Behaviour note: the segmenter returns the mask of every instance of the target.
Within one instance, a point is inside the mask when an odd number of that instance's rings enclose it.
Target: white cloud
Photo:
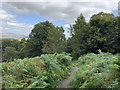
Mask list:
[[[69,28],[71,27],[69,26],[71,25],[67,24],[65,25],[64,26],[64,27]]]
[[[24,27],[29,27],[33,28],[34,26],[35,25],[30,25],[21,23],[15,22],[17,21],[10,21],[12,22],[7,22],[6,24],[11,26]]]
[[[8,20],[12,18],[14,18],[14,16],[8,13],[4,10],[0,10],[0,19]]]
[[[17,26],[21,25],[20,24],[12,22],[7,22],[7,25]]]
[[[75,20],[82,12],[86,19],[86,21],[89,21],[90,17],[94,14],[96,14],[102,11],[102,12],[111,13],[112,11],[117,9],[118,3],[119,0],[106,0],[102,1],[98,0],[74,0],[74,3],[73,0],[38,0],[40,1],[36,0],[4,0],[5,3],[2,4],[4,10],[0,10],[0,18],[2,18],[4,20],[10,20],[6,22],[3,22],[3,26],[2,28],[3,32],[10,32],[28,34],[30,33],[32,28],[33,28],[33,25],[26,24],[17,22],[17,21],[11,19],[15,18],[15,16],[8,13],[8,11],[14,11],[18,13],[24,13],[22,14],[29,13],[34,13],[40,15],[38,16],[43,16],[50,20],[51,21],[59,20],[63,20],[69,23],[63,26],[67,28],[69,27],[69,24],[73,24]],[[66,37],[70,36],[66,29],[65,35],[66,33]]]
[[[20,23],[16,21],[6,21],[8,22],[4,21],[2,23],[2,33],[9,33],[22,34],[27,34],[28,35],[30,33],[34,26],[32,25],[21,23]]]
[[[39,2],[35,2],[34,0],[34,2],[31,0],[28,3],[28,0],[23,1],[25,2],[9,2],[2,5],[4,6],[6,10],[11,10],[21,13],[30,13],[32,12],[37,14],[41,16],[43,16],[50,20],[64,20],[68,22],[69,23],[73,23],[75,20],[82,12],[84,16],[85,16],[87,21],[88,21],[90,17],[94,14],[98,13],[102,11],[103,12],[111,13],[113,10],[117,9],[118,3],[119,0],[104,0],[103,2],[96,0],[86,0],[83,2],[82,2],[83,0],[75,0],[74,2],[72,1],[64,0],[66,1],[61,0],[63,1],[53,0],[44,0],[43,2],[43,0]]]
[[[16,16],[9,13],[5,10],[1,9],[0,10],[0,33],[11,33],[24,34],[29,34],[34,26],[35,25],[24,24],[26,23],[20,23],[16,21]]]
[[[4,0],[1,2],[73,2],[73,0]],[[104,2],[102,1],[98,0],[100,1],[96,0],[74,0],[74,2]],[[103,0],[106,1],[119,1],[117,0]]]
[[[15,15],[10,14],[6,11],[4,10],[0,10],[0,33],[10,33],[23,34],[27,34],[28,35],[31,31],[34,26],[35,25],[24,24],[26,23],[20,23],[16,21],[16,19]]]

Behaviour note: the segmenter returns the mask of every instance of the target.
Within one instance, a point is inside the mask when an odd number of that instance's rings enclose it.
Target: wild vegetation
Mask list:
[[[119,56],[120,50],[120,42],[119,44],[120,36],[120,18],[119,16],[115,17],[113,14],[100,12],[100,13],[94,15],[90,18],[89,22],[86,22],[85,18],[81,13],[72,26],[71,24],[69,30],[70,36],[67,40],[65,37],[64,31],[65,31],[63,27],[54,26],[53,24],[48,21],[38,23],[34,27],[29,35],[28,39],[22,38],[24,39],[19,40],[11,39],[3,39],[2,42],[2,64],[3,81],[2,86],[5,88],[55,88],[58,82],[59,81],[67,77],[69,74],[72,65],[71,63],[72,59],[76,60],[76,65],[78,66],[79,70],[77,70],[71,82],[71,84],[75,88],[119,88],[120,84],[120,79],[119,81],[120,73],[120,60]]]
[[[70,63],[72,59],[72,57],[67,54],[63,53],[59,54],[43,54],[39,57],[30,58],[18,59],[17,59],[13,61],[7,62],[2,63],[2,68],[3,80],[2,84],[3,88],[55,88],[58,81],[63,79],[67,77],[70,74],[68,73],[71,67]]]
[[[73,85],[75,89],[76,88],[120,88],[120,84],[119,80],[120,74],[120,60],[117,55],[113,55],[109,53],[104,53],[100,51],[99,50],[99,54],[89,53],[80,57],[79,58],[77,62],[76,63],[76,64],[79,68],[79,70],[78,70],[74,73],[74,77],[71,82],[71,85]]]

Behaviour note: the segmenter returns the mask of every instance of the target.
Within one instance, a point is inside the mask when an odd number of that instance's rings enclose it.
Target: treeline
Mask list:
[[[67,40],[68,45],[69,47],[68,52],[72,52],[72,54],[74,57],[78,57],[83,54],[90,53],[98,53],[98,49],[102,50],[102,52],[109,52],[113,54],[119,53],[120,51],[120,42],[119,44],[120,36],[120,17],[116,17],[112,14],[100,12],[101,13],[96,14],[91,17],[89,22],[87,23],[85,20],[84,16],[81,14],[77,19],[73,25],[71,26],[70,31],[72,37]]]
[[[2,42],[2,60],[4,61],[16,58],[20,58],[31,57],[39,56],[42,54],[48,54],[65,52],[70,53],[74,58],[78,58],[81,55],[88,53],[98,53],[98,49],[100,49],[104,52],[109,52],[114,54],[119,53],[120,53],[120,42],[119,44],[120,36],[120,17],[115,17],[113,14],[100,12],[100,13],[93,15],[88,22],[85,21],[85,17],[81,14],[80,15],[72,26],[71,24],[69,30],[70,36],[67,40],[65,37],[64,31],[63,27],[59,27],[55,26],[51,23],[49,21],[41,22],[35,25],[30,34],[29,33],[29,37],[27,40],[24,38],[19,41],[17,40],[3,39]]]

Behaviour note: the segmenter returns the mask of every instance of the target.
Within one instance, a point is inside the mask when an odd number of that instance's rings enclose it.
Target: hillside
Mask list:
[[[0,34],[0,40],[2,38],[13,39],[17,39],[28,38],[28,36],[27,35],[23,35],[10,33],[5,33],[7,34]]]

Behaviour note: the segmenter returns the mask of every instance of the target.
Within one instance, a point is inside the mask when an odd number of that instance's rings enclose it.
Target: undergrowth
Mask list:
[[[71,82],[70,84],[76,88],[120,88],[119,78],[120,76],[120,62],[117,55],[113,55],[109,53],[104,53],[100,51],[99,50],[99,54],[90,53],[85,55],[81,56],[76,63],[76,64],[79,68],[79,70],[78,70],[74,73],[74,77]]]
[[[72,59],[72,58],[69,54],[63,53],[59,54],[44,54],[39,57],[32,58],[18,59],[15,60],[10,62],[6,62],[2,63],[2,79],[3,77],[2,86],[4,88],[55,88],[58,81],[63,79],[69,75],[69,73],[68,73],[71,68],[72,67],[70,63]]]

